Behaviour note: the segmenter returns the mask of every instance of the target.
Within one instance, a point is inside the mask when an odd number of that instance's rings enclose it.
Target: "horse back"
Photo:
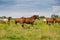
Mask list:
[[[45,20],[50,21],[54,21],[54,19],[52,18],[48,18]]]
[[[32,24],[34,21],[34,19],[32,18],[26,18],[25,23],[30,24]]]
[[[55,22],[59,22],[60,24],[60,18],[56,18],[55,21]]]
[[[20,22],[21,23],[25,22],[25,18],[17,18],[16,17],[15,22]]]

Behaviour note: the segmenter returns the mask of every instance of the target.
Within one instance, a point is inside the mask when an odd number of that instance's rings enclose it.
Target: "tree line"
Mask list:
[[[4,16],[0,16],[0,18],[9,18],[5,16]],[[12,18],[12,17],[11,16],[11,18]]]
[[[60,16],[58,15],[52,14],[50,18],[60,18]],[[42,16],[39,17],[42,18],[46,18],[48,17]]]
[[[50,18],[60,18],[60,16],[58,15],[52,14]],[[0,18],[8,18],[5,16],[1,16]],[[42,18],[46,18],[48,17],[42,16],[39,17]],[[11,18],[12,18],[12,17],[11,16]]]

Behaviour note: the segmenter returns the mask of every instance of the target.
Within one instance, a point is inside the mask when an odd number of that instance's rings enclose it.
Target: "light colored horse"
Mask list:
[[[45,24],[47,20],[45,19],[43,19],[43,20]]]
[[[5,19],[0,19],[0,21],[7,22],[8,22],[8,19],[4,18]]]
[[[10,17],[8,18],[1,18],[0,21],[4,22],[5,23],[10,23]]]
[[[43,21],[46,21],[46,19],[43,19]]]

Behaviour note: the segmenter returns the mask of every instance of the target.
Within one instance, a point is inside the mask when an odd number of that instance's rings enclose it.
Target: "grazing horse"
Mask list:
[[[10,17],[6,18],[4,18],[0,19],[0,21],[5,22],[3,23],[8,23],[9,25],[10,21]]]
[[[54,23],[55,22],[55,18],[45,18],[43,21],[48,24]]]
[[[33,26],[33,24],[35,20],[35,19],[39,19],[39,16],[37,15],[33,15],[32,17],[24,18],[26,17],[16,18],[15,20],[15,24],[20,23],[22,24],[22,27],[24,27],[24,23],[28,24],[32,24]]]

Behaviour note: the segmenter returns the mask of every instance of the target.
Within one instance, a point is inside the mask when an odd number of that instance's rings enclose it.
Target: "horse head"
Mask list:
[[[39,15],[34,15],[30,18],[39,19]]]
[[[8,17],[8,22],[10,22],[11,18],[12,17]]]

